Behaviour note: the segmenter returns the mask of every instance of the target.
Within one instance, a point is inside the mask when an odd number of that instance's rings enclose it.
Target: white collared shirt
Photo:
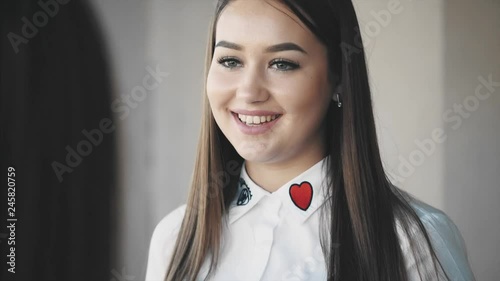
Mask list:
[[[228,227],[224,228],[219,266],[215,273],[213,280],[229,281],[248,280],[326,280],[326,267],[320,244],[320,208],[326,200],[324,193],[326,173],[323,167],[325,158],[272,193],[261,188],[250,179],[243,164],[237,195],[229,208]],[[463,240],[457,228],[448,216],[441,211],[421,202],[416,201],[413,205],[429,233],[437,254],[447,273],[451,276],[453,281],[462,281],[474,280],[469,266]],[[182,205],[162,219],[155,229],[151,240],[146,277],[146,281],[163,281],[183,217],[186,205]],[[415,260],[409,253],[409,244],[406,238],[399,232],[402,242],[401,246],[406,257],[406,264],[411,280],[419,280]],[[207,257],[198,276],[198,280],[203,280],[208,271],[209,261]],[[429,256],[421,262],[430,262]]]

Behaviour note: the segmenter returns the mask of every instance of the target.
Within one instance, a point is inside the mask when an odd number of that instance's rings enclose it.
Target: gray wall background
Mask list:
[[[478,280],[496,280],[500,274],[500,204],[500,87],[483,88],[480,93],[491,95],[482,100],[475,97],[475,89],[481,84],[479,76],[500,83],[500,2],[495,0],[456,1],[398,0],[354,0],[360,23],[368,60],[379,137],[385,166],[396,184],[425,201],[445,211],[459,227],[467,244],[471,264]],[[156,89],[148,92],[143,100],[133,100],[129,115],[119,120],[120,148],[120,164],[119,229],[117,254],[119,259],[113,270],[127,276],[129,280],[143,280],[150,238],[157,221],[185,201],[192,170],[200,120],[204,59],[207,32],[215,1],[131,0],[93,0],[102,22],[110,48],[115,72],[116,98],[128,98],[148,73],[148,67],[168,73]],[[435,131],[442,132],[441,142],[432,139]],[[389,9],[390,5],[397,5],[396,13]]]

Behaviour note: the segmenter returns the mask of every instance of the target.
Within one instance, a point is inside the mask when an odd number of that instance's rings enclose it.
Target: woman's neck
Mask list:
[[[327,155],[321,150],[306,154],[299,155],[293,158],[283,162],[263,163],[245,161],[245,166],[248,176],[258,185],[271,193],[276,191],[283,185],[310,168],[320,161]]]

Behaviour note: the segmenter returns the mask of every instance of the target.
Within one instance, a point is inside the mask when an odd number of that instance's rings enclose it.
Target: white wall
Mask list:
[[[152,178],[152,187],[158,196],[152,198],[151,213],[153,220],[157,222],[164,216],[166,212],[186,201],[189,182],[193,168],[201,118],[201,106],[204,75],[205,50],[208,33],[208,24],[211,18],[214,7],[210,1],[152,1],[150,8],[151,13],[150,42],[148,53],[149,59],[158,63],[170,73],[167,83],[163,83],[154,99],[152,107],[155,157]]]
[[[128,114],[116,114],[123,117],[118,119],[120,142],[119,172],[120,176],[120,194],[117,199],[119,220],[118,235],[117,264],[110,270],[113,278],[121,280],[127,276],[128,280],[143,280],[145,275],[148,248],[154,226],[168,212],[185,201],[194,158],[200,120],[204,53],[206,44],[207,24],[212,14],[215,2],[203,1],[190,2],[174,1],[93,0],[97,11],[101,17],[106,37],[109,42],[115,75],[116,98],[130,98],[136,87],[141,87],[144,77],[148,75],[147,68],[158,69],[169,74],[159,84],[158,88],[147,92],[146,98],[139,100],[132,98]]]
[[[401,12],[393,15],[387,25],[376,17],[391,1],[365,1],[357,0],[357,8],[365,26],[377,22],[381,28],[373,39],[369,32],[363,34],[371,43],[367,45],[376,113],[384,161],[395,183],[427,202],[445,211],[454,221],[462,232],[467,245],[471,264],[478,280],[496,280],[500,274],[500,238],[500,208],[498,202],[500,198],[500,86],[493,87],[493,92],[482,100],[475,96],[475,90],[481,83],[478,76],[488,80],[490,75],[497,86],[500,81],[500,1],[401,1]],[[487,96],[490,91],[483,87],[479,93]],[[463,103],[463,114],[458,108]]]
[[[377,24],[381,27],[378,32],[362,34],[372,43],[367,44],[372,88],[384,161],[393,181],[401,187],[427,202],[445,211],[454,221],[461,231],[467,245],[471,264],[478,280],[496,280],[500,274],[500,241],[498,234],[500,230],[500,131],[500,86],[493,87],[493,91],[483,88],[479,92],[487,97],[482,100],[476,97],[475,90],[481,83],[478,77],[483,77],[486,81],[491,74],[493,82],[500,83],[500,2],[483,0],[477,1],[421,1],[401,0],[400,12],[391,15],[391,20],[383,21],[374,15],[388,10],[387,5],[390,1],[367,1],[359,0],[355,3],[364,26]],[[458,110],[463,103],[463,114]]]
[[[145,247],[149,243],[151,227],[155,222],[151,217],[151,212],[148,208],[150,198],[154,196],[150,188],[151,149],[147,145],[151,137],[151,100],[149,96],[141,102],[131,100],[128,115],[117,114],[120,156],[118,160],[119,170],[119,194],[116,199],[118,220],[117,247],[116,253],[118,261],[116,265],[110,269],[111,281],[134,280],[144,279],[142,275],[146,264],[145,257],[146,252]],[[149,30],[148,1],[120,0],[93,0],[94,5],[101,18],[106,38],[108,42],[114,70],[116,92],[115,99],[130,98],[133,88],[142,85],[142,80],[147,74],[146,67],[155,64],[146,62],[146,48],[149,43],[147,32]],[[125,279],[125,276],[129,277],[133,275],[134,279]]]
[[[363,37],[366,42],[370,77],[375,109],[375,117],[378,121],[377,126],[384,163],[394,183],[432,205],[442,207],[443,198],[442,181],[443,167],[443,152],[438,149],[419,163],[412,161],[418,147],[414,141],[430,137],[433,129],[441,125],[442,104],[444,68],[442,61],[444,41],[443,34],[443,3],[439,1],[404,1],[387,0],[369,1],[357,0],[356,6],[360,20],[361,30],[365,30]],[[388,3],[396,3],[395,9]]]
[[[443,55],[445,71],[444,76],[445,93],[440,97],[444,103],[443,112],[460,104],[464,105],[464,117],[456,113],[453,121],[446,124],[448,139],[442,148],[444,159],[443,165],[444,169],[442,190],[446,197],[443,201],[443,206],[459,226],[467,242],[472,263],[477,273],[478,280],[498,280],[500,273],[500,151],[500,1],[470,1],[463,0],[446,2],[445,17],[445,47]],[[476,88],[483,84],[477,78],[481,76],[487,80],[490,74],[496,85],[491,91],[484,87],[479,90],[479,96],[491,94],[483,100],[476,98]]]
[[[454,130],[457,120],[444,119],[442,115],[474,93],[480,75],[486,78],[492,73],[494,81],[500,81],[500,20],[499,2],[490,0],[468,1],[449,1],[399,0],[354,0],[365,40],[379,136],[385,165],[395,183],[427,202],[445,211],[457,224],[467,243],[472,266],[478,280],[493,280],[500,276],[499,261],[500,244],[497,237],[500,230],[499,189],[500,153],[500,102],[498,96],[499,89],[483,102]],[[200,120],[204,57],[208,24],[216,1],[150,1],[94,0],[100,9],[112,48],[119,87],[123,93],[129,93],[133,87],[140,84],[148,64],[170,74],[162,83],[121,122],[122,178],[120,260],[116,267],[139,279],[143,279],[150,236],[155,225],[164,215],[185,201],[193,165]],[[434,134],[442,129],[444,141],[432,140]],[[381,18],[389,13],[391,18]],[[423,149],[418,143],[426,143]]]

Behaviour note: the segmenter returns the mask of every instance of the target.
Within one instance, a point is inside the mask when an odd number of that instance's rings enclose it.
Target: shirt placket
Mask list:
[[[267,196],[264,200],[262,208],[259,213],[261,217],[258,224],[254,228],[254,246],[252,250],[253,254],[251,263],[253,268],[248,274],[246,278],[242,278],[241,280],[262,280],[267,266],[268,264],[274,240],[274,236],[275,230],[280,221],[279,213],[282,203],[278,198]]]

